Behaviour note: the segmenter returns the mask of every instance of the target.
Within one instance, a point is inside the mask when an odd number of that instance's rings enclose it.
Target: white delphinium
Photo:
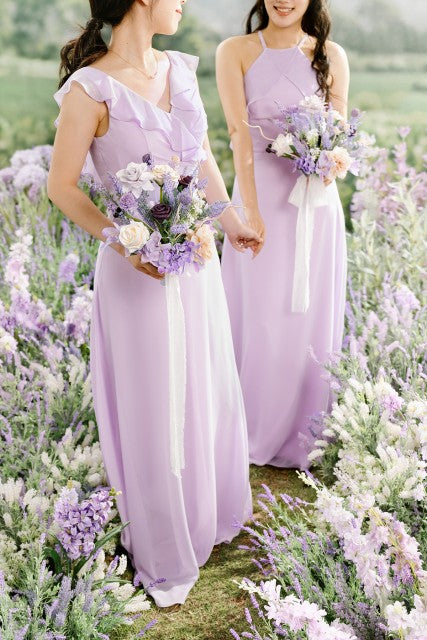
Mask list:
[[[18,503],[24,486],[24,482],[21,477],[17,479],[9,478],[5,481],[7,482],[2,482],[0,477],[0,499],[2,499],[9,505],[16,503]]]

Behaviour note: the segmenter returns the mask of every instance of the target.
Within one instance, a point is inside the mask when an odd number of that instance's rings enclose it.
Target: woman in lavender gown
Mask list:
[[[329,408],[329,388],[322,371],[322,364],[331,352],[341,348],[345,304],[346,250],[344,217],[335,183],[329,186],[331,206],[316,209],[310,273],[310,305],[306,313],[293,313],[292,308],[292,285],[294,272],[297,208],[287,202],[298,177],[289,160],[267,154],[265,136],[273,140],[280,131],[274,120],[280,117],[279,106],[295,105],[305,96],[321,94],[346,117],[349,76],[347,58],[341,47],[328,40],[330,21],[324,0],[258,0],[250,12],[247,24],[247,35],[230,38],[220,45],[217,55],[217,80],[233,146],[236,178],[232,200],[247,221],[265,240],[264,249],[256,261],[232,253],[230,242],[225,241],[222,272],[229,306],[236,356],[245,403],[248,424],[250,461],[258,465],[269,464],[280,467],[306,467],[311,441],[310,417]]]
[[[130,521],[121,539],[146,587],[157,582],[149,591],[160,607],[183,603],[198,577],[198,568],[206,562],[215,544],[231,540],[236,534],[234,519],[243,521],[251,514],[247,438],[243,401],[233,351],[230,325],[217,252],[202,271],[180,279],[186,329],[187,385],[184,440],[186,466],[180,479],[171,472],[169,453],[168,352],[168,327],[165,291],[155,266],[141,263],[136,255],[126,258],[120,244],[100,244],[96,266],[91,334],[91,372],[95,407],[102,450],[109,483],[122,492],[117,501],[122,521]],[[151,47],[153,33],[172,34],[177,30],[186,0],[90,0],[92,16],[79,39],[69,42],[62,51],[63,78],[55,98],[61,108],[48,187],[49,196],[66,215],[99,240],[110,222],[77,185],[87,152],[100,180],[108,187],[110,176],[132,162],[141,163],[144,155],[150,153],[155,164],[170,162],[172,155],[179,158],[182,168],[200,162],[202,175],[208,178],[207,195],[209,201],[227,199],[226,189],[209,147],[205,112],[198,92],[195,57],[175,51],[158,52]],[[222,214],[221,222],[232,246],[241,251],[245,247],[258,251],[260,240],[255,231],[243,224],[231,206]],[[108,47],[100,36],[103,25],[112,25],[112,37]]]

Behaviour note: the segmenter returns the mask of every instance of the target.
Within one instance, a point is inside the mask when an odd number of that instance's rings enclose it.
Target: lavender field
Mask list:
[[[312,424],[318,433],[311,474],[301,476],[311,490],[312,500],[273,494],[266,486],[259,502],[263,515],[242,529],[245,546],[239,553],[254,559],[255,569],[249,577],[239,576],[229,638],[312,640],[425,640],[427,624],[427,451],[426,348],[427,294],[426,290],[427,172],[409,165],[405,138],[409,132],[401,129],[399,143],[390,150],[375,147],[357,184],[352,203],[352,232],[348,235],[349,271],[346,335],[342,354],[334,356],[325,372],[337,394],[332,414]],[[119,545],[120,523],[113,504],[116,488],[107,487],[90,392],[88,337],[96,243],[69,222],[48,202],[45,187],[51,148],[44,146],[14,153],[7,168],[0,170],[1,252],[0,305],[0,640],[75,640],[180,637],[157,634],[149,602]],[[224,633],[189,631],[181,637],[225,640]],[[206,628],[215,629],[203,602]],[[416,167],[427,160],[415,157]]]

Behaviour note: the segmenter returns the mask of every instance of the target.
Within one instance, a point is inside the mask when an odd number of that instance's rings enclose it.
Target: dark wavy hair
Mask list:
[[[310,0],[309,5],[302,19],[302,28],[305,33],[316,38],[316,43],[312,65],[316,73],[320,93],[324,96],[326,100],[329,100],[329,87],[328,82],[330,67],[326,49],[326,42],[330,33],[331,27],[331,20],[326,0]],[[248,34],[265,29],[268,26],[269,18],[265,5],[264,0],[257,0],[248,15],[246,25],[246,33]],[[253,21],[255,17],[257,22],[253,28]]]
[[[60,78],[59,87],[61,87],[74,72],[83,67],[88,66],[107,53],[108,48],[102,37],[101,32],[104,25],[108,25],[114,27],[119,25],[136,0],[89,0],[91,13],[91,17],[86,24],[80,36],[71,40],[61,49]]]

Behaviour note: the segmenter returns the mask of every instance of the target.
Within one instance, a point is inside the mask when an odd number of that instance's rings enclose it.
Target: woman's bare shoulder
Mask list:
[[[250,52],[255,48],[259,48],[260,43],[257,34],[251,33],[252,34],[233,36],[228,38],[220,43],[217,49],[219,53],[230,53],[239,54],[241,57]]]

